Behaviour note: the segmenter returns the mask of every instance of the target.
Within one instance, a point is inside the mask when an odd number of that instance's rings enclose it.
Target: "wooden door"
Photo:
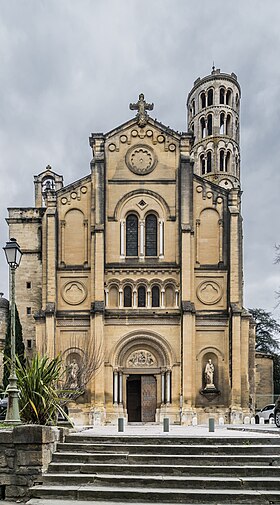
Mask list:
[[[155,422],[155,414],[157,402],[157,395],[156,378],[151,375],[142,375],[141,378],[141,422]]]

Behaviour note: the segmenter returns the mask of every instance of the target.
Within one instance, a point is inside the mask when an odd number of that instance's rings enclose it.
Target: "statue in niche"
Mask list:
[[[79,368],[78,362],[77,361],[74,357],[68,366],[68,381],[69,387],[70,389],[74,389],[78,388]]]
[[[214,381],[214,372],[215,368],[213,364],[211,359],[209,359],[205,367],[204,373],[206,384],[205,389],[213,389],[215,388]]]

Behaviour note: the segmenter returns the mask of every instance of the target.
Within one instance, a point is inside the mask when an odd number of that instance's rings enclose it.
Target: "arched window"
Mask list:
[[[175,305],[175,295],[174,288],[172,285],[168,285],[165,289],[165,303],[166,307],[174,307]]]
[[[201,154],[200,157],[200,162],[201,174],[204,175],[205,175],[206,171],[205,168],[206,170],[205,163],[205,158],[204,154]]]
[[[220,104],[224,104],[225,102],[225,90],[224,88],[220,88]]]
[[[212,158],[211,151],[208,151],[207,154],[207,173],[210,173],[212,170]]]
[[[213,89],[209,89],[207,95],[207,105],[209,106],[213,105]]]
[[[238,113],[239,111],[239,107],[240,103],[239,96],[240,95],[236,94],[235,102],[236,104],[236,109]]]
[[[126,221],[126,256],[138,256],[138,218],[135,214],[131,214],[127,216]]]
[[[225,162],[225,171],[228,172],[230,167],[230,151],[228,151],[226,155]]]
[[[119,291],[117,286],[112,286],[109,291],[109,307],[112,308],[117,308],[119,305]]]
[[[203,139],[206,135],[206,125],[205,118],[201,118],[200,122],[201,126],[201,136]]]
[[[148,256],[157,256],[157,218],[154,214],[150,214],[146,217],[145,224],[145,255]]]
[[[226,103],[227,105],[231,105],[231,101],[232,93],[230,89],[228,89],[226,93]]]
[[[206,106],[206,96],[204,92],[202,92],[200,96],[201,102],[201,108],[205,108]]]
[[[192,103],[192,111],[194,117],[195,114],[195,100],[193,100]]]
[[[220,150],[220,171],[224,171],[224,150]]]
[[[229,135],[230,128],[231,122],[231,116],[228,114],[226,118],[226,122],[225,133],[227,135]]]
[[[207,119],[207,135],[212,135],[212,114],[208,114]]]
[[[152,289],[152,307],[159,307],[160,305],[160,294],[159,287],[157,286],[153,286]]]
[[[124,307],[132,307],[132,290],[130,286],[125,286],[124,291]]]
[[[222,136],[225,132],[225,115],[226,114],[222,113],[220,115],[220,133]]]
[[[140,286],[138,289],[138,307],[145,307],[146,305],[146,290],[144,286]]]

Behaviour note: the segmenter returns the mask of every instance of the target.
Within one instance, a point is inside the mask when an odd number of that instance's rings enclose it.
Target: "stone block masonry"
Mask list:
[[[35,483],[42,481],[42,474],[46,471],[59,440],[59,429],[55,427],[32,425],[23,425],[8,429],[4,429],[0,430],[0,499],[8,499],[25,500],[29,498],[29,488]]]

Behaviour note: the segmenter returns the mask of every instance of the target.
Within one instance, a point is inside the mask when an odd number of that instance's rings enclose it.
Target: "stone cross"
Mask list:
[[[137,103],[130,103],[130,110],[136,110],[138,111],[136,116],[139,126],[145,126],[147,122],[148,118],[147,110],[153,110],[154,106],[153,102],[152,104],[147,103],[144,99],[144,94],[141,93],[139,96],[139,99]]]

